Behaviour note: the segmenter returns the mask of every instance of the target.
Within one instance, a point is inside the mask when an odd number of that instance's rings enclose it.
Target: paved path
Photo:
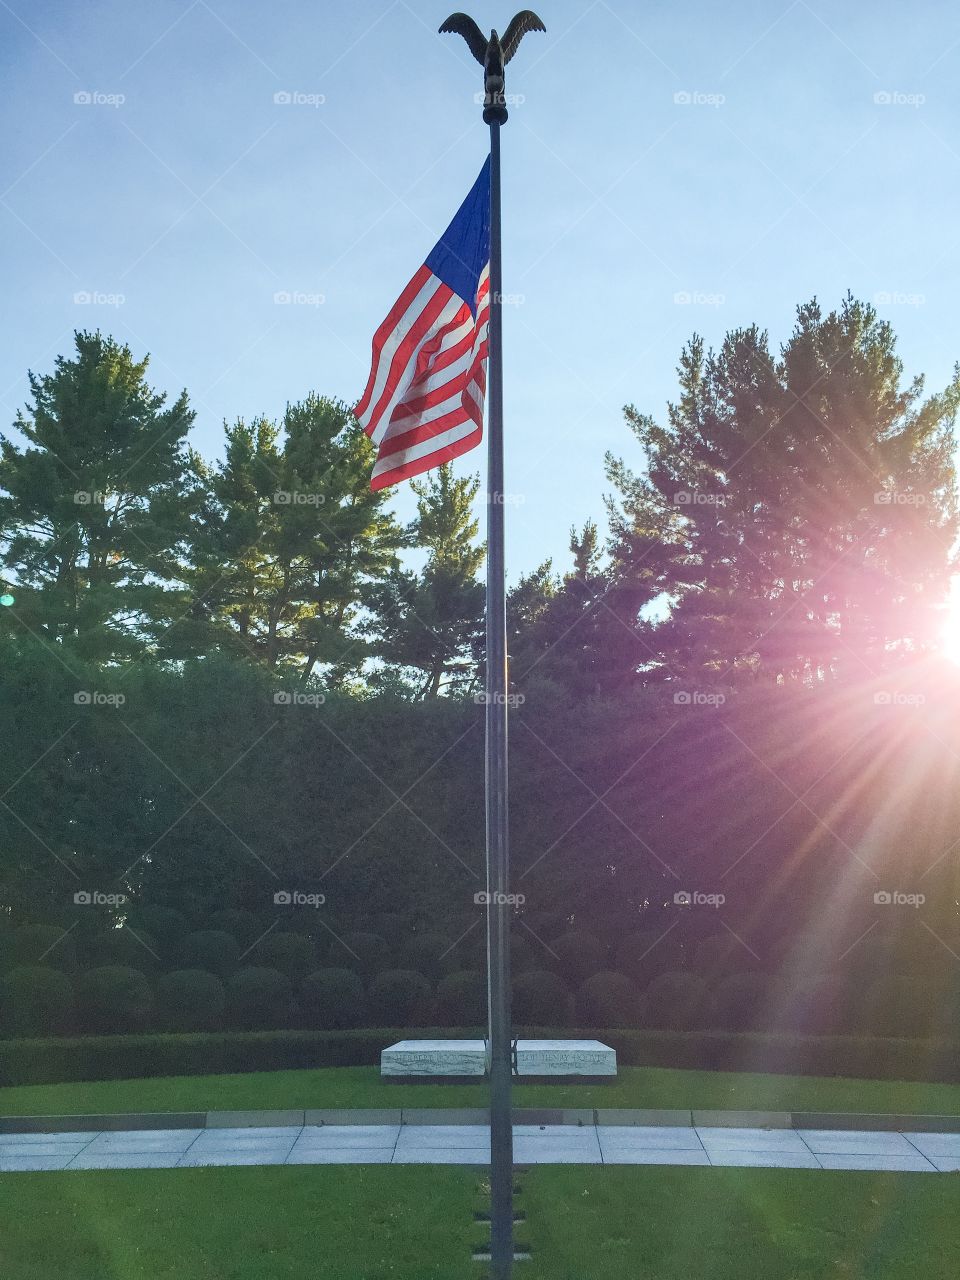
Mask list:
[[[22,1134],[0,1133],[0,1172],[289,1164],[487,1164],[489,1160],[489,1128],[482,1125],[334,1125],[263,1128],[221,1128]],[[688,1165],[917,1172],[960,1172],[960,1133],[942,1133],[606,1125],[518,1125],[514,1127],[515,1164],[572,1163],[634,1165]]]

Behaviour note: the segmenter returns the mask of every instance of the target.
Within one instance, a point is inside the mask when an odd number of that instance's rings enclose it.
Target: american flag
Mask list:
[[[488,347],[490,190],[490,158],[449,226],[374,335],[372,365],[368,383],[354,414],[379,450],[370,485],[375,491],[435,467],[475,447],[481,441]]]

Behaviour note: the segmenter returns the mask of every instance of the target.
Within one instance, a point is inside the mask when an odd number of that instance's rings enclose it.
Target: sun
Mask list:
[[[945,607],[944,619],[940,635],[940,647],[944,656],[960,666],[960,577],[953,577],[951,587]]]

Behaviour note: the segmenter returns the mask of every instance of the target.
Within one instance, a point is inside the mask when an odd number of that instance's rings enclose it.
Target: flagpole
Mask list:
[[[485,763],[489,1049],[491,1148],[491,1273],[493,1280],[508,1280],[513,1270],[513,1218],[512,1057],[510,954],[507,689],[508,685],[505,603],[505,562],[502,358],[502,319],[500,129],[507,113],[501,102],[490,104],[483,114],[490,126],[490,246],[488,348],[489,355],[488,422],[486,636],[486,736]]]

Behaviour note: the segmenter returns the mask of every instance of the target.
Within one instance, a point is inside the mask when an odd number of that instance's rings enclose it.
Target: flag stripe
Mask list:
[[[489,160],[442,238],[411,280],[374,335],[371,370],[365,390],[354,414],[379,450],[370,485],[376,490],[436,466],[474,447],[482,437],[483,406],[486,383],[487,331],[489,316]]]

